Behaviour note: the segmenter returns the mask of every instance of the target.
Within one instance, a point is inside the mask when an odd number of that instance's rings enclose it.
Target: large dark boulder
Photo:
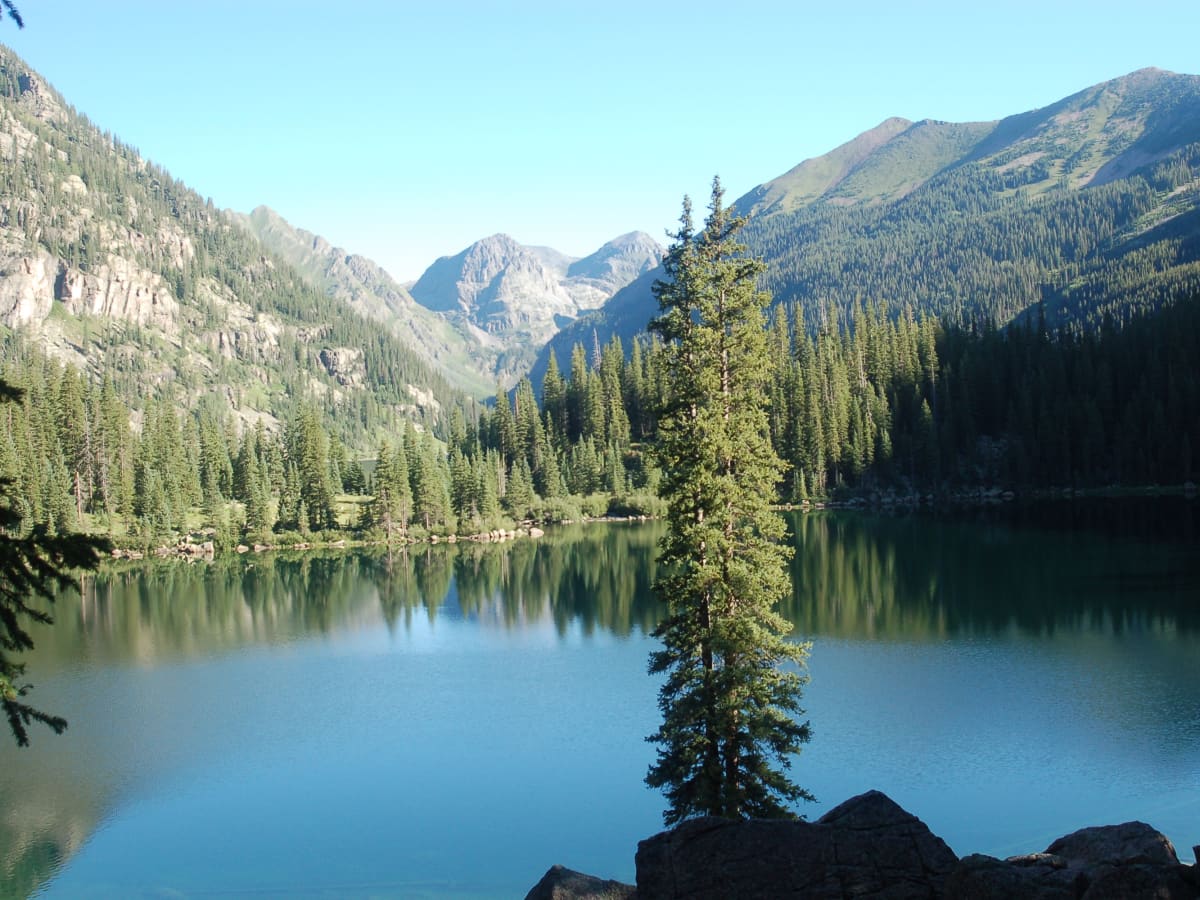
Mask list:
[[[1149,825],[1136,821],[1113,826],[1104,826],[1084,828],[1056,840],[1045,851],[1060,856],[1073,863],[1088,865],[1114,865],[1143,864],[1173,866],[1179,863],[1175,849],[1169,839]]]
[[[914,900],[941,897],[944,878],[958,862],[953,852],[920,821],[880,792],[872,791],[846,801],[814,823],[772,820],[734,821],[716,818],[695,819],[641,842],[636,856],[638,897],[642,900],[726,900],[775,900],[782,897],[829,898],[875,897],[887,900]]]
[[[632,900],[637,896],[634,886],[611,880],[606,880],[574,871],[559,865],[553,865],[539,882],[527,893],[525,900]]]
[[[1004,861],[981,855],[964,857],[946,881],[946,900],[1007,900],[1011,898],[1030,898],[1034,900],[1197,900],[1200,896],[1200,878],[1195,867],[1180,865],[1174,847],[1164,835],[1144,823],[1132,822],[1119,825],[1085,828],[1053,841],[1044,853],[1015,857]]]

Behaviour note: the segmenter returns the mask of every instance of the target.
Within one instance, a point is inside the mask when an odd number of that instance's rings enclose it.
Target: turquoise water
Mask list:
[[[367,555],[238,558],[210,565],[160,564],[109,571],[58,601],[56,626],[43,630],[29,659],[36,703],[71,720],[65,736],[36,732],[32,751],[0,746],[0,852],[5,865],[0,894],[47,897],[521,897],[553,862],[632,882],[636,841],[660,829],[661,799],[641,784],[654,749],[642,740],[658,723],[654,683],[645,670],[658,606],[649,591],[658,525],[589,525],[502,547],[437,547],[389,559]],[[964,514],[952,520],[837,513],[795,517],[797,593],[786,611],[814,644],[806,705],[816,734],[792,772],[821,801],[801,810],[812,818],[854,793],[878,787],[922,818],[959,853],[1038,851],[1060,834],[1091,824],[1140,818],[1165,831],[1188,860],[1200,829],[1200,575],[1195,506],[1176,504],[1165,512],[1018,510]]]

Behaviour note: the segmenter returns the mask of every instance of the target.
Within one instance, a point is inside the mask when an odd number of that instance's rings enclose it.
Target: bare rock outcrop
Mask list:
[[[58,272],[58,261],[43,249],[31,255],[24,255],[0,261],[0,323],[10,328],[40,325],[50,314]]]
[[[319,360],[329,374],[342,386],[362,387],[365,381],[365,368],[362,351],[358,349],[342,347],[343,348],[323,348],[319,353]]]
[[[150,326],[172,336],[179,331],[179,310],[177,301],[161,276],[142,269],[123,257],[110,255],[107,261],[88,273],[73,268],[61,267],[56,283],[56,296],[74,316],[85,314],[122,320],[144,327]]]
[[[525,900],[631,900],[637,896],[635,886],[611,880],[602,879],[575,871],[556,864],[550,868],[543,877],[527,894]]]
[[[923,823],[877,790],[847,800],[814,823],[777,820],[734,821],[710,817],[693,820],[641,842],[636,856],[638,897],[668,900],[717,900],[734,896],[746,900],[769,900],[789,896],[811,898],[875,897],[893,900],[941,897],[944,879],[959,861],[952,850]]]
[[[1003,900],[1028,897],[1037,900],[1193,900],[1200,897],[1200,877],[1195,866],[1182,866],[1169,839],[1145,823],[1131,822],[1118,825],[1085,828],[1055,840],[1044,852],[1002,860],[979,854],[964,857],[946,882],[946,900]]]

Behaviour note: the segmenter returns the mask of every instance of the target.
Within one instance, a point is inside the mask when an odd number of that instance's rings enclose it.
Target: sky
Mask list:
[[[219,206],[247,212],[262,203],[350,252],[373,258],[400,281],[415,280],[431,262],[496,232],[582,257],[623,232],[643,230],[664,244],[686,194],[706,202],[713,176],[719,174],[730,200],[894,116],[959,121],[992,120],[1049,104],[1086,87],[1148,66],[1200,74],[1200,5],[1194,0],[1114,3],[1103,0],[1006,0],[1002,3],[916,2],[813,4],[769,0],[461,2],[258,0],[15,0],[27,27],[0,21],[0,38],[92,120]]]

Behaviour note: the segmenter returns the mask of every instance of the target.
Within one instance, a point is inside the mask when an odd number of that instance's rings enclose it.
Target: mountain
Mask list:
[[[410,287],[411,296],[422,306],[443,316],[463,330],[475,336],[482,346],[495,348],[497,373],[509,384],[527,370],[532,359],[550,337],[584,313],[602,305],[619,290],[659,263],[663,249],[649,236],[636,232],[617,237],[586,258],[574,259],[550,248],[523,246],[507,235],[497,234],[474,243],[456,255],[440,258]]]
[[[1096,327],[1107,318],[1121,321],[1141,310],[1158,308],[1200,278],[1200,76],[1145,69],[1086,89],[1049,106],[992,122],[958,123],[890,119],[823,156],[806,161],[745,194],[733,206],[749,219],[743,239],[769,266],[763,281],[778,302],[799,305],[811,329],[831,315],[848,318],[856,304],[875,304],[894,315],[906,308],[962,321],[1004,324],[1037,308],[1051,324]],[[542,373],[551,347],[563,363],[575,342],[604,344],[613,333],[626,338],[643,329],[656,310],[648,278],[633,284],[556,336],[534,365],[535,375]]]
[[[11,51],[0,47],[0,326],[0,346],[7,361],[28,346],[112,381],[137,423],[138,412],[152,396],[186,407],[213,401],[245,424],[280,421],[306,401],[324,408],[337,434],[353,446],[370,447],[376,438],[362,425],[369,409],[373,426],[393,428],[406,417],[436,421],[446,407],[464,400],[428,360],[375,320],[384,312],[375,300],[335,297],[312,287],[304,275],[247,231],[241,218],[227,214],[80,115]],[[368,267],[345,261],[364,283],[372,276]]]
[[[459,254],[437,260],[411,288],[400,285],[373,261],[334,246],[318,235],[294,226],[268,207],[259,207],[247,215],[231,213],[271,251],[295,267],[315,289],[342,301],[366,317],[386,324],[453,385],[478,398],[493,395],[498,381],[508,388],[526,371],[534,355],[557,329],[599,305],[660,260],[663,250],[650,236],[636,232],[617,237],[589,256],[578,260],[547,247],[525,247],[504,234],[477,241]]]
[[[293,266],[313,287],[344,303],[364,317],[388,325],[402,342],[420,355],[452,385],[476,397],[488,396],[496,391],[494,374],[473,334],[465,334],[444,318],[416,303],[406,288],[394,281],[388,273],[372,260],[332,245],[321,236],[294,226],[272,209],[261,205],[248,215],[230,211],[230,215],[257,237],[264,247]]]

